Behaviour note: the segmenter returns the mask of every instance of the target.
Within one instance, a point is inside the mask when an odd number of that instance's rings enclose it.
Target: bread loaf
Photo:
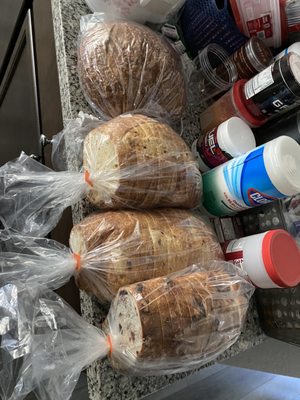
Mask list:
[[[117,21],[113,22],[102,22],[95,25],[83,34],[79,43],[78,54],[78,71],[83,90],[90,105],[104,118],[110,118],[115,117],[125,112],[156,106],[160,108],[174,119],[180,118],[186,103],[186,96],[185,85],[180,58],[166,40],[147,27],[128,21]]]
[[[126,115],[116,118],[100,126],[89,133],[84,142],[83,159],[84,168],[91,173],[94,185],[88,193],[88,198],[91,203],[102,209],[139,208],[149,209],[155,207],[175,207],[192,208],[197,206],[200,201],[202,186],[201,176],[194,157],[183,140],[173,129],[163,122],[141,115]]]
[[[251,285],[246,282],[235,273],[231,273],[226,269],[215,269],[212,262],[212,268],[205,271],[200,268],[193,268],[170,277],[162,277],[131,285],[120,289],[113,303],[105,325],[116,339],[115,348],[111,355],[112,366],[119,370],[137,373],[153,369],[154,373],[164,368],[167,374],[168,369],[173,372],[177,368],[181,370],[190,369],[196,365],[210,361],[231,345],[239,336],[247,309],[249,297],[252,293]]]
[[[82,267],[76,278],[78,286],[89,293],[96,295],[100,300],[111,301],[120,287],[128,284],[161,276],[180,270],[195,263],[213,260],[223,260],[223,254],[220,246],[212,230],[203,220],[200,216],[190,211],[174,209],[163,209],[150,212],[144,211],[115,211],[105,212],[89,216],[79,224],[73,227],[70,237],[70,247],[73,252],[81,255],[82,261]]]

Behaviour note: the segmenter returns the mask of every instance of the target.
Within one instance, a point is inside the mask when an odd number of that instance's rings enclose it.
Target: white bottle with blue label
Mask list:
[[[296,42],[278,54],[274,57],[274,62],[278,60],[283,57],[289,53],[295,53],[300,56],[300,42]]]
[[[206,210],[211,214],[217,216],[223,216],[232,215],[249,208],[269,203],[273,201],[300,193],[300,145],[293,139],[286,136],[281,136],[255,149],[240,157],[234,159],[214,169],[203,174],[203,204]]]

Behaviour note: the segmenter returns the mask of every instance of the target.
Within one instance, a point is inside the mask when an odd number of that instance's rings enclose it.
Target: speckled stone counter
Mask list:
[[[51,0],[54,24],[62,106],[64,121],[76,117],[79,111],[92,113],[81,91],[77,75],[76,58],[76,50],[81,16],[90,12],[83,0]],[[169,376],[142,378],[134,378],[126,377],[116,373],[110,368],[107,360],[94,363],[88,370],[88,379],[90,398],[94,400],[132,400],[139,399],[148,394],[156,391],[187,375],[184,374]],[[237,343],[224,353],[220,358],[229,358],[261,342],[264,336],[259,326],[257,312],[253,301],[248,313],[247,320],[241,336]],[[81,292],[81,306],[84,319],[99,327],[107,311],[94,299]],[[186,113],[182,126],[183,137],[189,145],[199,134],[199,113],[193,109]],[[84,201],[73,208],[73,216],[74,224],[78,222],[92,210],[89,204]],[[69,148],[67,156],[69,169],[77,170],[79,165],[78,158]]]

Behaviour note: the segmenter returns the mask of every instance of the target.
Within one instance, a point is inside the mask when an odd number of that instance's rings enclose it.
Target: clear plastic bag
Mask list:
[[[85,16],[81,18],[81,33],[78,46],[78,73],[82,89],[88,102],[96,113],[104,119],[108,119],[135,110],[153,110],[171,120],[180,120],[186,105],[186,84],[181,60],[179,55],[167,40],[149,28],[133,22],[117,19],[113,15],[99,13]]]
[[[56,225],[64,209],[76,203],[86,196],[93,205],[100,209],[140,208],[145,209],[164,207],[194,208],[199,204],[202,193],[202,181],[196,160],[182,138],[165,123],[145,116],[128,114],[116,118],[103,124],[89,133],[84,142],[83,157],[83,172],[55,172],[33,160],[23,153],[17,160],[6,164],[0,168],[0,216],[6,227],[34,236],[46,236]]]
[[[171,15],[176,13],[184,4],[186,0],[115,0],[85,0],[93,12],[109,12],[113,11],[115,15],[117,15],[123,18],[141,23],[149,22],[159,24],[164,23]]]
[[[59,133],[53,136],[51,141],[52,149],[51,159],[54,170],[61,171],[69,170],[67,160],[69,151],[80,159],[82,157],[84,140],[90,131],[100,126],[101,121],[93,116],[88,114],[86,114],[81,111],[76,119],[68,121],[65,128]],[[82,161],[81,159],[79,165],[82,166]]]
[[[233,344],[240,335],[250,298],[255,288],[243,276],[241,271],[231,264],[223,262],[214,262],[203,266],[193,266],[176,274],[139,283],[120,289],[111,307],[102,331],[90,325],[55,294],[46,290],[38,293],[20,286],[8,285],[0,288],[0,296],[3,301],[3,317],[8,320],[9,330],[2,336],[1,349],[15,359],[19,357],[18,351],[24,343],[16,332],[21,325],[23,335],[27,332],[27,345],[23,352],[23,364],[17,377],[9,376],[8,366],[4,366],[0,374],[0,381],[4,374],[9,381],[14,380],[14,388],[11,400],[22,399],[34,389],[40,400],[68,400],[76,384],[81,370],[94,361],[108,356],[114,369],[123,373],[135,375],[164,375],[193,369],[213,360]]]
[[[15,233],[5,232],[0,232],[0,243],[2,251],[2,256],[0,262],[0,283],[13,282],[22,282],[31,287],[44,285],[53,290],[65,284],[74,274],[76,282],[80,288],[93,295],[103,302],[110,302],[122,286],[168,274],[185,268],[193,263],[224,259],[222,250],[211,227],[197,214],[190,211],[167,209],[149,212],[145,211],[121,211],[105,212],[89,216],[80,223],[73,227],[70,238],[70,249],[52,240],[40,238],[23,237]]]

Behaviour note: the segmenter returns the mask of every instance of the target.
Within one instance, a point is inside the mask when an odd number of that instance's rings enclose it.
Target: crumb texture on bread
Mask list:
[[[82,261],[82,266],[76,277],[77,284],[82,289],[97,296],[100,300],[111,301],[120,287],[133,283],[169,274],[200,262],[225,259],[220,246],[211,227],[197,213],[187,210],[167,209],[148,211],[109,211],[95,214],[88,217],[73,227],[70,237],[70,247],[73,252],[81,255]]]
[[[161,207],[195,208],[200,202],[202,193],[202,180],[195,158],[182,138],[167,124],[158,120],[137,114],[135,115],[123,115],[103,124],[89,133],[84,142],[83,159],[84,169],[90,172],[93,182],[93,186],[87,195],[90,202],[101,209],[139,208],[146,209]]]
[[[130,285],[120,289],[113,303],[106,322],[115,345],[115,350],[111,356],[112,363],[115,368],[124,372],[132,372],[139,374],[158,374],[164,371],[171,373],[195,368],[215,358],[233,344],[240,334],[253,290],[253,286],[238,274],[234,266],[224,262],[213,262],[203,267],[196,266],[166,277],[162,277]]]

